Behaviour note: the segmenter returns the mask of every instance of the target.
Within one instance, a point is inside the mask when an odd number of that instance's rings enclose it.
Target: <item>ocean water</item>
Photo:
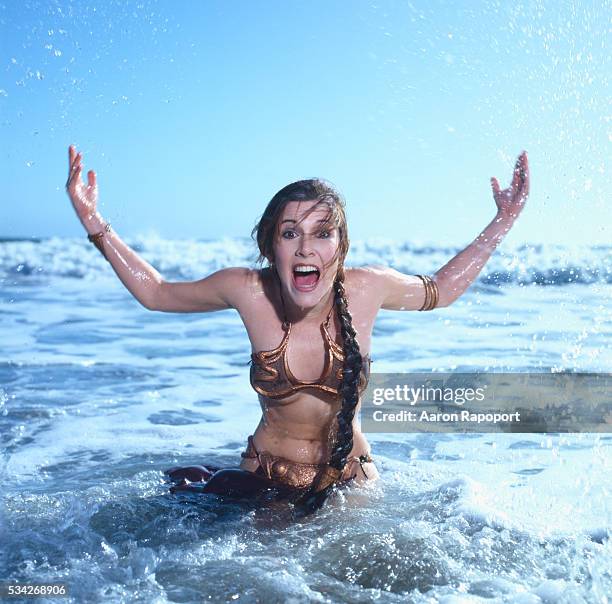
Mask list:
[[[146,311],[126,291],[93,246],[80,239],[6,240],[0,241],[0,469],[3,479],[0,533],[0,581],[67,583],[72,602],[423,602],[604,603],[612,601],[610,434],[369,434],[381,478],[377,484],[338,492],[318,514],[294,522],[287,504],[223,503],[215,496],[171,495],[161,473],[166,467],[203,462],[234,466],[260,416],[257,398],[248,381],[249,342],[236,312],[165,314]],[[498,249],[476,283],[453,306],[428,313],[380,311],[374,330],[372,372],[432,371],[611,371],[612,247],[525,246]],[[224,266],[253,265],[253,248],[250,240],[173,241],[148,239],[127,241],[170,280],[196,279]],[[384,263],[409,273],[432,273],[459,250],[399,242],[375,240],[354,243],[347,264]]]

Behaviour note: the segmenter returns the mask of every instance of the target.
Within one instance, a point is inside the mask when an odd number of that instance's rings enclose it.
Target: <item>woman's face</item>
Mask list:
[[[324,224],[329,212],[327,204],[316,201],[295,201],[287,203],[279,219],[273,247],[275,264],[284,290],[299,308],[310,308],[316,306],[331,290],[338,268],[339,258],[332,261],[340,243],[338,229],[332,224]],[[318,207],[304,218],[308,210],[318,204]]]

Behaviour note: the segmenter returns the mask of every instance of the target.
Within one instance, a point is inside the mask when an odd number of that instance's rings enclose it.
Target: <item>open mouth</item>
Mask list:
[[[309,291],[315,288],[320,277],[320,271],[315,265],[296,265],[293,270],[293,276],[295,287],[300,291]]]

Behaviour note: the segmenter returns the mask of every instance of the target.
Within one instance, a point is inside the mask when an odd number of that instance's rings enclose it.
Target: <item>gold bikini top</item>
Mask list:
[[[253,388],[260,394],[269,398],[281,398],[306,388],[322,390],[338,397],[342,381],[344,357],[343,348],[335,342],[329,333],[328,326],[334,307],[332,306],[325,321],[321,326],[326,344],[326,358],[323,373],[318,380],[310,381],[303,381],[296,378],[292,373],[288,365],[286,352],[291,331],[291,324],[285,316],[282,326],[285,334],[279,346],[273,350],[256,352],[252,353],[251,358],[250,380]],[[368,355],[364,355],[358,390],[360,395],[366,388],[369,380],[371,358]]]

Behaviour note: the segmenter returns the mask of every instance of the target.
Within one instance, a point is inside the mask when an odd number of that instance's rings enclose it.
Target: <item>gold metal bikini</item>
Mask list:
[[[257,451],[253,441],[253,436],[249,436],[247,450],[240,455],[247,459],[256,459],[259,465],[255,472],[275,482],[279,482],[295,488],[306,488],[310,486],[318,473],[326,468],[328,464],[312,464],[295,462],[272,454],[267,451]],[[340,482],[350,481],[356,477],[357,464],[367,479],[368,477],[363,467],[364,463],[372,462],[373,460],[369,454],[349,457],[340,478]]]
[[[329,333],[328,329],[329,323],[334,307],[332,307],[321,327],[326,345],[326,358],[323,373],[318,380],[309,381],[297,379],[292,373],[288,365],[286,352],[291,331],[291,323],[285,318],[282,325],[285,334],[279,346],[272,350],[252,353],[251,358],[250,380],[253,388],[260,394],[268,398],[276,399],[285,397],[303,389],[318,389],[338,397],[343,374],[344,353],[342,347],[335,342]],[[364,355],[358,388],[359,395],[366,389],[369,378],[371,360],[369,355]]]
[[[343,374],[344,355],[343,348],[335,342],[328,331],[329,323],[334,309],[333,305],[321,327],[326,345],[326,358],[323,373],[318,380],[309,381],[297,379],[290,370],[287,359],[287,348],[291,331],[291,325],[285,314],[282,326],[285,334],[279,346],[272,350],[251,353],[250,385],[261,395],[273,399],[282,398],[304,389],[316,389],[339,397]],[[308,488],[318,473],[325,470],[328,464],[312,464],[295,462],[266,451],[257,451],[253,441],[253,436],[249,436],[247,450],[240,455],[244,458],[256,459],[260,466],[254,471],[274,481],[298,488]],[[360,456],[349,457],[340,478],[341,482],[351,480],[356,477],[356,464],[367,478],[362,464],[374,461],[368,453]],[[369,379],[371,358],[367,355],[363,355],[358,389],[359,395],[366,389]]]

